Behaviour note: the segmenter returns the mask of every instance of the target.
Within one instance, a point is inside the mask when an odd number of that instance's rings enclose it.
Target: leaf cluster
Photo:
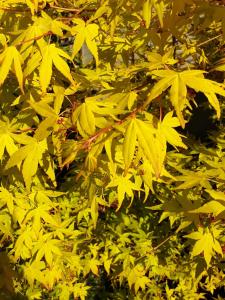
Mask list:
[[[1,0],[0,5],[0,242],[2,251],[0,257],[0,299],[51,299],[67,300],[76,299],[120,299],[203,299],[221,297],[225,279],[224,272],[225,166],[224,106],[225,90],[224,72],[225,6],[218,1],[192,0],[101,0],[68,0]],[[203,125],[200,140],[187,129],[198,105],[209,110],[214,125],[213,130],[199,118],[196,126]]]

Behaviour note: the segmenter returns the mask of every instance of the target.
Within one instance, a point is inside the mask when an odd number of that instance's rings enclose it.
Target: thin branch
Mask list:
[[[25,40],[22,41],[14,45],[15,46],[19,46],[29,42],[35,41],[41,39],[43,37],[47,36],[52,35],[52,32],[50,31],[48,32],[43,34],[39,36],[37,36],[31,39]]]
[[[123,124],[126,120],[130,118],[134,118],[138,112],[140,112],[142,110],[142,106],[139,106],[141,107],[135,109],[130,113],[122,119],[114,123],[114,124],[107,127],[101,129],[93,135],[87,140],[82,143],[82,145],[81,149],[89,149],[90,145],[94,142],[95,142],[98,137],[113,130],[115,127],[115,125],[119,125]]]
[[[159,111],[160,115],[159,118],[160,122],[162,122],[163,116],[163,110],[162,101],[160,97],[159,104]]]
[[[52,8],[65,11],[72,12],[73,12],[77,14],[81,14],[79,13],[83,10],[81,9],[75,9],[71,8],[61,7],[53,5],[51,5],[51,9]]]
[[[222,36],[222,34],[220,34],[218,35],[213,37],[197,45],[196,46],[196,47],[200,47],[218,38]]]
[[[174,234],[168,237],[155,247],[154,246],[153,251],[156,251],[158,249],[168,241],[174,236]]]

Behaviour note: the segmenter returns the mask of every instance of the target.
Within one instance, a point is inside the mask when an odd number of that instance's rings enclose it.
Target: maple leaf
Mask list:
[[[13,168],[11,167],[18,166],[23,160],[22,168],[22,172],[25,183],[28,189],[30,189],[32,181],[31,182],[32,178],[36,173],[38,168],[38,164],[43,165],[42,157],[47,150],[48,152],[48,148],[46,140],[39,141],[34,138],[30,138],[30,143],[20,148],[15,152],[12,154],[6,165],[6,169]]]
[[[22,66],[23,61],[20,52],[13,46],[8,46],[0,55],[0,84],[1,86],[4,82],[10,70],[13,70],[15,73],[21,90],[24,94],[23,85],[23,74],[21,64]]]
[[[161,134],[165,136],[166,141],[175,147],[181,147],[187,149],[187,147],[182,141],[181,135],[173,128],[181,126],[180,125],[179,120],[175,117],[173,117],[173,112],[169,112],[163,119],[163,121],[158,123],[158,127],[160,132],[161,130]]]
[[[50,83],[50,82],[52,75],[52,69],[53,65],[55,66],[57,70],[61,73],[72,83],[74,83],[74,81],[70,72],[70,69],[66,62],[61,58],[63,57],[69,60],[71,60],[70,59],[69,55],[59,48],[56,47],[55,44],[45,45],[44,49],[41,49],[42,55],[42,59],[39,70],[40,76],[40,84],[43,92],[45,92]]]
[[[210,103],[217,112],[217,117],[219,118],[221,113],[219,103],[216,94],[220,95],[225,97],[225,91],[223,85],[208,79],[205,79],[203,75],[206,72],[199,70],[191,70],[180,72],[176,72],[172,70],[159,70],[157,71],[152,71],[152,74],[156,76],[161,78],[154,86],[152,90],[149,95],[146,103],[148,104],[154,99],[158,97],[159,95],[170,87],[170,100],[176,111],[179,120],[182,127],[186,126],[185,125],[185,121],[182,112],[188,104],[187,93],[187,86],[195,90],[195,91],[204,93],[208,99]]]
[[[32,288],[34,284],[34,283],[36,280],[41,283],[42,283],[43,285],[45,280],[43,271],[45,268],[46,267],[44,262],[42,261],[38,261],[36,260],[32,262],[27,262],[23,268],[24,270],[24,275],[27,280]]]
[[[49,235],[48,234],[39,239],[38,241],[35,245],[33,249],[33,253],[37,254],[35,260],[38,261],[42,261],[40,260],[44,257],[48,265],[51,267],[53,266],[53,260],[54,256],[61,256],[62,254],[62,253],[59,247],[60,241],[56,239],[51,239]]]
[[[14,138],[13,140],[14,135],[12,132],[15,128],[12,126],[7,122],[0,121],[0,137],[1,141],[0,146],[0,159],[2,159],[5,149],[6,149],[9,155],[12,155],[18,148],[15,144]]]
[[[223,254],[221,247],[217,239],[218,239],[219,235],[220,235],[221,231],[217,230],[216,226],[214,227],[212,226],[210,230],[208,228],[202,229],[204,228],[199,228],[199,230],[195,232],[189,234],[184,237],[186,237],[192,239],[197,240],[193,247],[192,254],[194,256],[196,256],[203,252],[204,253],[204,257],[206,261],[208,268],[211,260],[212,258],[214,250],[222,256]]]
[[[166,143],[164,137],[160,136],[160,131],[156,130],[153,126],[141,120],[136,119],[135,122],[135,127],[136,125],[138,143],[143,153],[145,158],[147,158],[150,162],[152,166],[157,178],[159,178],[160,175],[163,168],[163,164],[165,159],[166,153]]]
[[[78,24],[71,29],[72,34],[76,36],[74,41],[72,58],[73,57],[79,52],[79,51],[82,47],[85,41],[88,48],[94,57],[97,65],[99,64],[98,51],[97,46],[95,40],[98,35],[98,30],[99,28],[97,24],[85,24],[85,22],[81,19],[74,19],[73,22]]]
[[[117,176],[117,177],[112,179],[112,181],[108,184],[107,188],[112,187],[117,187],[118,203],[117,211],[119,210],[122,204],[126,194],[133,199],[134,196],[133,191],[134,190],[140,190],[140,188],[134,183],[130,180],[130,175],[126,175],[125,177],[121,176]]]
[[[163,18],[165,5],[163,1],[147,0],[145,0],[143,4],[143,8],[142,13],[143,19],[145,22],[145,27],[148,28],[150,27],[152,16],[152,12],[153,8],[155,10],[159,20],[161,28],[162,26],[163,28]]]

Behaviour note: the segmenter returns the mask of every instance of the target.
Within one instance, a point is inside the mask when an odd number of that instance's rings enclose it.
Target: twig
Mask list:
[[[155,247],[154,246],[153,251],[156,251],[158,249],[168,241],[174,236],[174,234],[168,237]]]
[[[47,36],[52,35],[52,32],[50,31],[48,32],[43,34],[39,36],[32,38],[33,39],[24,40],[14,45],[15,46],[19,46],[29,42],[35,41],[41,39],[43,37]]]
[[[197,45],[196,46],[196,47],[200,47],[218,38],[223,35],[221,34],[218,35],[213,37]]]
[[[130,113],[122,119],[116,122],[112,125],[109,126],[101,129],[92,136],[87,140],[82,143],[82,145],[81,149],[89,149],[90,145],[100,136],[105,133],[112,131],[114,129],[115,125],[119,125],[123,124],[126,120],[130,118],[134,118],[138,112],[140,112],[142,110],[142,106],[138,107],[140,108],[137,108]]]
[[[65,11],[72,12],[79,14],[82,10],[83,9],[76,9],[70,8],[60,7],[53,5],[52,5],[49,7],[56,9]]]
[[[160,115],[159,118],[160,122],[162,122],[163,116],[163,111],[162,100],[160,96],[159,103],[159,111]]]

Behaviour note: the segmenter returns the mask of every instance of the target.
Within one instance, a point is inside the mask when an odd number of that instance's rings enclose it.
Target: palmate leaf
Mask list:
[[[98,52],[97,45],[95,40],[98,35],[98,32],[99,28],[97,24],[85,24],[85,22],[81,19],[76,19],[72,20],[77,24],[76,26],[72,28],[71,33],[76,36],[74,41],[72,58],[73,57],[79,52],[79,51],[82,47],[85,41],[87,46],[91,53],[94,57],[97,65],[99,64]]]
[[[178,118],[174,117],[173,116],[173,112],[169,112],[163,119],[163,121],[158,124],[158,127],[161,132],[161,134],[165,136],[166,141],[175,147],[181,147],[187,149],[187,147],[182,141],[182,139],[178,132],[173,128],[180,126]]]
[[[50,83],[50,82],[52,75],[52,69],[53,65],[55,66],[57,70],[61,73],[72,83],[74,83],[74,81],[70,72],[70,68],[69,67],[62,57],[66,58],[66,59],[70,60],[70,59],[69,55],[59,48],[56,47],[55,44],[51,44],[46,46],[42,50],[42,59],[39,70],[40,76],[40,84],[43,92],[45,92]]]
[[[183,175],[179,176],[176,177],[177,182],[182,181],[184,182],[175,188],[181,190],[188,189],[189,189],[199,185],[206,188],[211,188],[210,181],[211,176],[207,174],[207,172],[198,171],[195,172],[187,170],[183,170]]]
[[[172,48],[163,55],[163,56],[158,53],[154,52],[150,52],[147,56],[149,63],[150,61],[149,67],[148,65],[149,70],[155,70],[164,69],[165,67],[165,65],[173,65],[178,61],[174,59],[173,56],[174,49]]]
[[[176,147],[181,147],[187,149],[186,145],[182,141],[181,137],[179,134],[174,128],[179,126],[179,122],[177,118],[173,117],[173,113],[169,112],[164,118],[162,122],[158,121],[156,128],[151,124],[146,121],[142,121],[134,118],[129,121],[126,125],[126,129],[124,135],[123,151],[123,155],[125,166],[125,173],[130,165],[134,157],[136,146],[139,146],[143,154],[144,161],[147,159],[150,163],[155,174],[158,179],[163,169],[163,164],[165,159],[166,153],[166,144],[167,142]]]
[[[33,209],[28,212],[24,220],[23,221],[24,226],[28,221],[32,219],[32,227],[36,235],[37,236],[38,236],[42,226],[42,224],[41,220],[42,220],[47,224],[58,227],[58,225],[57,221],[54,218],[49,212],[52,208],[51,206],[44,204],[43,205],[39,205],[38,208]]]
[[[214,253],[215,252],[216,252],[222,256],[223,254],[221,247],[217,239],[218,239],[219,236],[221,232],[216,227],[216,226],[210,228],[210,230],[207,228],[204,229],[200,227],[198,231],[189,234],[184,237],[186,237],[197,241],[196,242],[193,247],[192,254],[193,256],[197,256],[203,252],[204,253],[204,257],[208,267],[210,266],[210,262]]]
[[[57,124],[57,120],[59,117],[59,116],[55,111],[55,110],[51,108],[48,104],[43,101],[36,102],[32,101],[30,101],[30,105],[37,113],[45,118],[38,126],[35,132],[34,137],[35,138],[39,141],[46,139],[54,130]]]
[[[138,186],[130,180],[130,176],[129,174],[125,176],[118,176],[114,177],[108,185],[107,188],[113,187],[117,187],[118,202],[117,211],[119,210],[122,204],[126,194],[132,199],[133,199],[134,195],[133,190],[140,190],[140,187]]]
[[[10,128],[10,124],[8,124],[5,122],[0,121],[0,141],[1,139],[0,148],[0,160],[2,159],[5,151],[6,149],[9,155],[11,155],[19,148],[15,145],[15,141],[13,137],[16,135],[11,132],[13,129],[14,128]]]
[[[127,128],[125,132],[125,137],[123,147],[123,155],[126,169],[129,168],[134,156],[136,144],[140,147],[144,161],[146,158],[151,164],[157,178],[159,177],[163,168],[163,165],[166,154],[166,140],[163,134],[152,125],[144,121],[137,119],[132,119],[128,124]]]
[[[14,257],[16,261],[21,258],[23,259],[27,259],[31,257],[32,255],[31,250],[33,247],[34,241],[36,240],[36,236],[34,231],[30,229],[29,225],[28,227],[27,225],[26,230],[22,231],[23,230],[18,231],[19,236],[16,241],[15,243],[14,250],[15,252]]]
[[[26,263],[23,269],[24,269],[24,276],[32,288],[33,286],[35,281],[37,281],[43,284],[45,280],[43,270],[44,270],[46,266],[44,262],[35,260],[36,261]]]
[[[79,297],[82,300],[88,299],[87,298],[88,294],[88,290],[92,287],[86,285],[85,283],[76,283],[75,285],[74,283],[73,290],[73,294],[75,299]]]
[[[23,162],[22,167],[22,172],[24,180],[25,183],[28,189],[30,189],[32,180],[32,178],[36,173],[38,168],[38,164],[40,164],[42,159],[43,154],[47,151],[48,151],[48,148],[46,140],[38,141],[34,138],[31,138],[31,142],[28,144],[22,147],[12,154],[6,165],[6,169],[9,169],[15,166],[19,166],[22,161]]]
[[[21,52],[24,59],[25,59],[31,55],[33,54],[34,47],[33,47],[36,43],[40,49],[44,47],[46,44],[44,37],[45,35],[49,35],[50,32],[55,34],[61,37],[63,36],[63,29],[68,31],[68,26],[57,20],[52,19],[46,12],[42,11],[41,13],[41,17],[34,16],[33,20],[34,22],[27,28],[26,29],[21,31],[21,32],[18,36],[13,42],[12,44],[13,46],[20,45],[20,54]]]
[[[115,108],[115,103],[111,103],[106,101],[98,101],[91,97],[90,98],[86,98],[85,103],[81,104],[73,113],[72,116],[72,120],[73,124],[77,126],[79,132],[83,137],[87,137],[95,133],[97,127],[101,128],[105,126],[107,122],[104,117],[107,116],[112,116],[123,113],[125,111],[124,110],[117,108]]]
[[[130,287],[131,288],[134,284],[135,293],[137,293],[139,289],[140,289],[144,290],[149,283],[150,283],[150,279],[146,276],[145,277],[145,272],[143,266],[139,264],[138,264],[129,272],[128,279],[128,283]]]
[[[18,50],[14,46],[10,46],[5,49],[0,55],[0,86],[3,84],[10,70],[12,70],[15,72],[21,91],[24,92],[23,87],[23,74],[21,64],[22,66],[23,61],[21,56]]]
[[[154,171],[157,178],[159,178],[160,175],[162,170],[166,154],[166,143],[165,138],[161,136],[159,131],[158,131],[151,125],[143,121],[137,119],[136,118],[135,123],[137,134],[138,144],[142,150],[143,153],[145,158],[146,158],[150,161]]]
[[[210,103],[217,112],[217,117],[219,118],[221,113],[219,103],[216,94],[220,95],[225,97],[225,91],[223,85],[208,79],[205,79],[203,75],[206,72],[199,70],[192,70],[180,72],[176,72],[171,70],[160,70],[158,71],[153,71],[152,74],[160,78],[161,78],[154,86],[152,90],[148,96],[147,104],[160,95],[170,87],[170,100],[175,109],[177,115],[181,125],[184,129],[185,123],[182,112],[189,102],[187,98],[187,86],[195,90],[195,91],[204,93],[208,99]]]
[[[159,20],[160,26],[163,27],[163,17],[164,13],[165,5],[163,1],[153,0],[145,0],[143,5],[143,9],[142,13],[143,19],[145,22],[145,23],[146,28],[149,28],[151,23],[152,15],[152,11],[153,7],[157,15]]]
[[[61,256],[62,254],[62,252],[59,247],[60,247],[60,241],[56,239],[51,239],[49,235],[45,235],[47,236],[44,236],[40,239],[38,241],[34,247],[33,249],[33,253],[36,253],[36,261],[41,261],[43,257],[44,258],[48,265],[51,267],[53,266],[53,258],[56,256]]]

